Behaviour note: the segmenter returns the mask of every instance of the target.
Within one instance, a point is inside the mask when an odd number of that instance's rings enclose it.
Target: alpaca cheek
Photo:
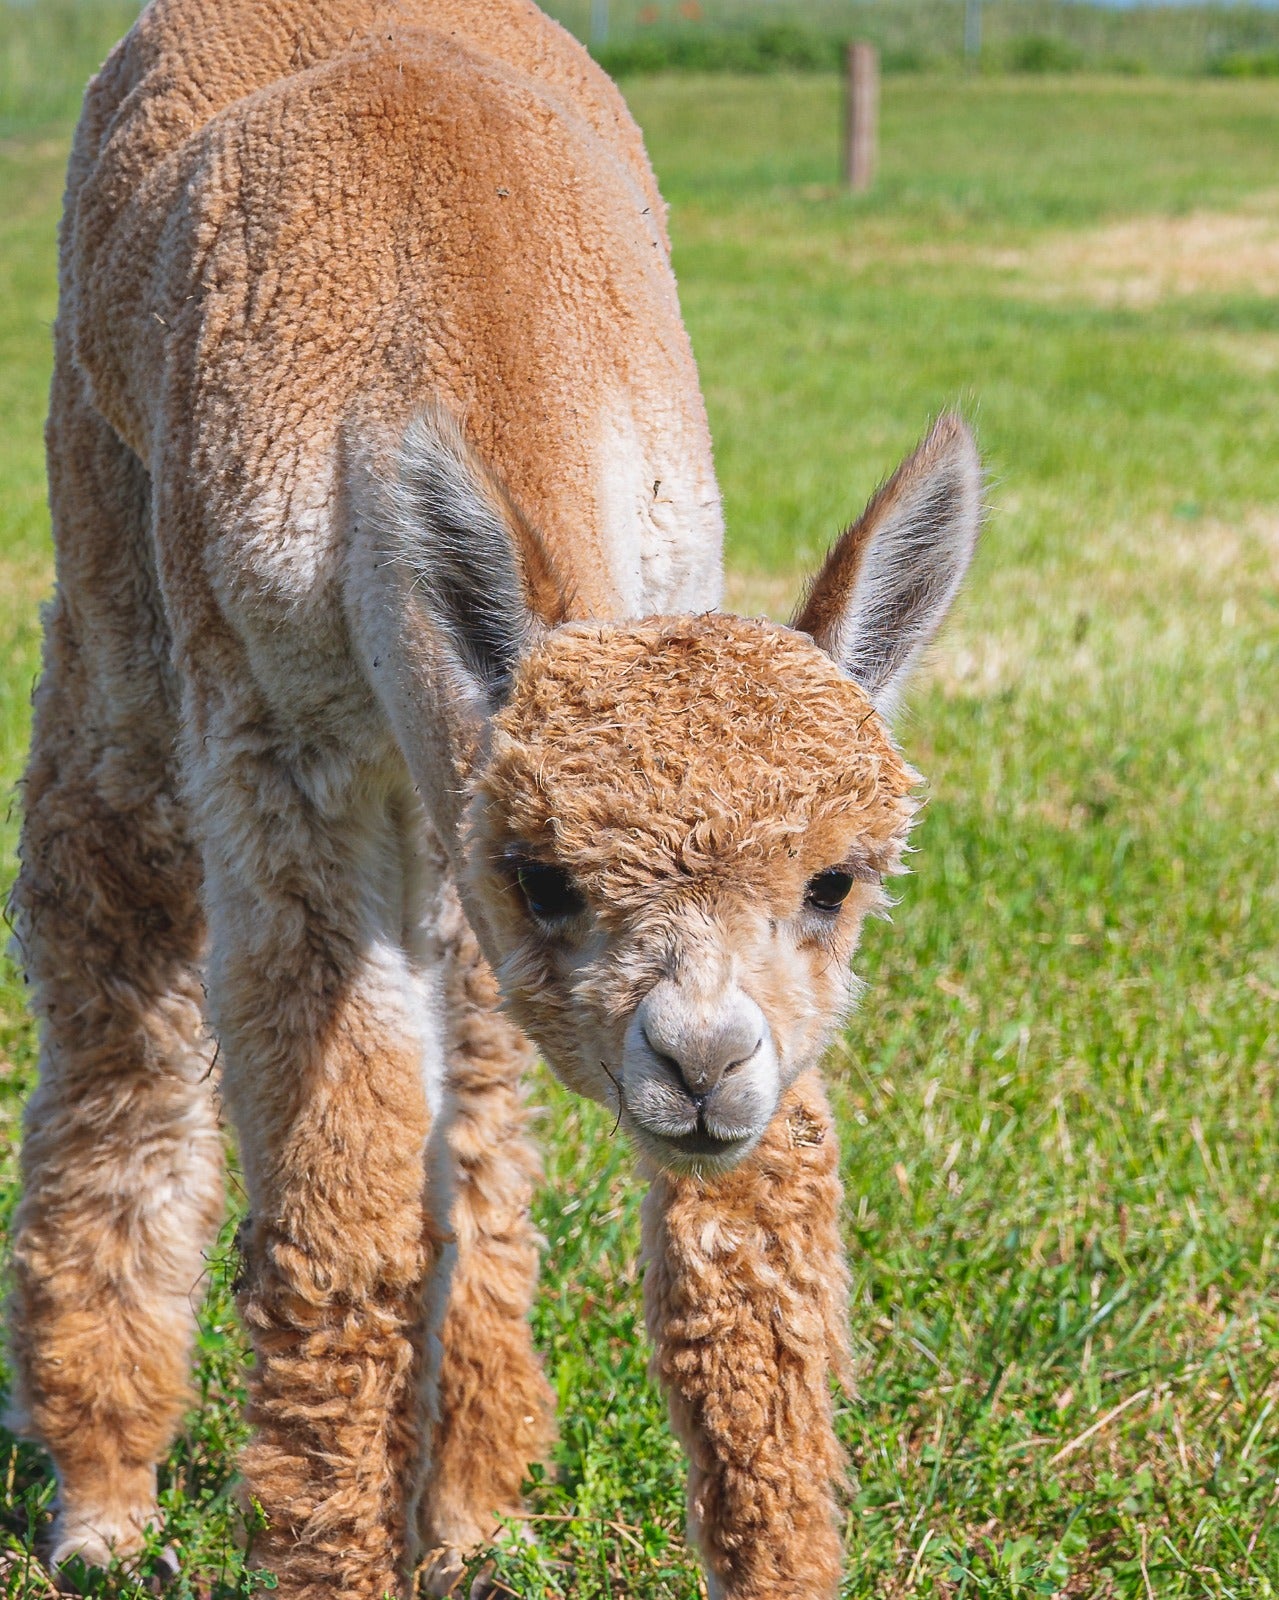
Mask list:
[[[573,1092],[610,1106],[616,1099],[615,1064],[620,1060],[624,1032],[635,1002],[611,980],[615,963],[602,959],[599,948],[558,948],[526,938],[498,972],[508,1011],[532,1039],[556,1078]]]
[[[824,1030],[815,1008],[814,971],[809,952],[797,946],[783,924],[751,952],[752,958],[744,974],[743,985],[763,1011],[773,1037],[783,1088],[810,1064]]]

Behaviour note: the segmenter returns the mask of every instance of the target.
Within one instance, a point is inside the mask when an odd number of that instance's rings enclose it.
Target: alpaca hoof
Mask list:
[[[492,1562],[483,1565],[478,1573],[472,1580],[466,1594],[466,1600],[517,1600],[512,1590],[494,1576],[494,1567]]]
[[[421,1570],[419,1592],[436,1600],[512,1600],[512,1591],[494,1577],[492,1563],[485,1563],[468,1585],[465,1578],[466,1558],[460,1550],[446,1548],[433,1552]]]
[[[151,1519],[145,1515],[120,1516],[104,1513],[60,1513],[56,1518],[45,1564],[60,1594],[81,1593],[80,1580],[70,1569],[74,1562],[77,1569],[107,1569],[114,1562],[126,1562],[139,1554],[144,1531]],[[158,1594],[178,1570],[177,1556],[170,1546],[156,1560],[154,1573],[142,1582],[145,1587]]]
[[[86,1569],[106,1569],[112,1561],[112,1547],[96,1528],[80,1521],[66,1526],[55,1526],[55,1537],[46,1559],[46,1565],[59,1593],[73,1595],[82,1593],[80,1580],[70,1568],[73,1562]]]
[[[472,1582],[469,1591],[468,1600],[512,1600],[512,1591],[499,1580],[494,1578],[492,1564],[486,1564]]]
[[[419,1593],[434,1600],[444,1600],[449,1597],[459,1596],[458,1591],[464,1572],[465,1562],[462,1552],[454,1548],[445,1547],[433,1551],[426,1559],[420,1571],[419,1582]]]
[[[169,1545],[164,1548],[155,1559],[150,1572],[141,1581],[142,1586],[150,1595],[162,1596],[168,1586],[180,1573],[180,1561],[175,1547]]]

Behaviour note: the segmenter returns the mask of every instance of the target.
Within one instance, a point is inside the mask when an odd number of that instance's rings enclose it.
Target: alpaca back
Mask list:
[[[696,374],[678,311],[660,200],[637,131],[615,89],[566,32],[520,0],[416,0],[403,4],[155,0],[91,85],[71,162],[63,236],[60,346],[81,372],[89,398],[152,475],[157,564],[179,651],[204,650],[227,628],[249,647],[300,615],[332,624],[336,573],[353,514],[352,475],[393,471],[395,446],[412,415],[434,402],[450,407],[550,547],[585,613],[606,617],[714,605],[719,593],[720,511]],[[332,662],[338,630],[309,635]]]

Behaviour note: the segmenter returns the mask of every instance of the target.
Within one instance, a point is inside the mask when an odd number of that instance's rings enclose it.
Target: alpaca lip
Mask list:
[[[700,1129],[686,1134],[660,1136],[665,1144],[687,1156],[729,1156],[749,1143],[751,1135],[737,1135],[725,1138],[721,1138]]]
[[[636,1117],[615,1078],[609,1073],[609,1077],[617,1090],[619,1122],[624,1113],[629,1115],[636,1130],[666,1149],[690,1158],[711,1158],[730,1159],[750,1146],[756,1136],[752,1133],[735,1133],[723,1136],[716,1135],[707,1128],[703,1110],[699,1108],[696,1122],[692,1129],[678,1134],[649,1126],[641,1119]]]

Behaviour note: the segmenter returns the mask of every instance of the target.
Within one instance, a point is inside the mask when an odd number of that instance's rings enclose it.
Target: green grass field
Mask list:
[[[1116,5],[1082,0],[980,0],[978,37],[968,33],[973,14],[966,0],[678,0],[592,0],[551,0],[548,9],[590,44],[612,71],[650,71],[660,67],[762,71],[781,63],[804,69],[838,67],[842,43],[853,37],[878,45],[886,71],[909,71],[963,65],[965,70],[1033,72],[1098,69],[1122,73],[1279,75],[1279,9],[1251,4]]]
[[[960,402],[975,421],[992,471],[992,516],[974,576],[900,728],[931,794],[893,925],[873,924],[859,962],[869,993],[827,1072],[841,1116],[859,1387],[838,1402],[849,1459],[846,1596],[1267,1596],[1279,1593],[1279,1300],[1275,1300],[1279,943],[1279,94],[1265,82],[910,77],[884,84],[882,181],[872,199],[852,202],[834,188],[838,85],[833,78],[650,78],[626,85],[672,207],[677,269],[717,440],[738,604],[782,614],[826,542],[942,406]],[[702,1592],[682,1542],[682,1466],[646,1374],[636,1265],[639,1191],[607,1117],[540,1082],[549,1180],[537,1207],[548,1248],[535,1328],[562,1402],[557,1472],[533,1488],[533,1546],[499,1556],[499,1572],[524,1599],[685,1600]],[[53,240],[67,125],[11,133],[0,156],[0,658],[0,782],[18,777],[48,563],[39,442],[54,295]],[[171,1595],[243,1591],[229,1491],[242,1346],[228,1305],[229,1247],[213,1264],[200,1341],[200,1399],[162,1477],[167,1529],[184,1561]],[[31,1558],[53,1490],[40,1452],[0,1436],[0,1541],[10,1554],[4,1594],[50,1593]],[[11,1208],[18,1109],[34,1053],[13,971],[0,992],[2,1203]],[[3,825],[3,874],[12,873],[16,819]],[[93,1594],[133,1593],[119,1577],[94,1581]]]

